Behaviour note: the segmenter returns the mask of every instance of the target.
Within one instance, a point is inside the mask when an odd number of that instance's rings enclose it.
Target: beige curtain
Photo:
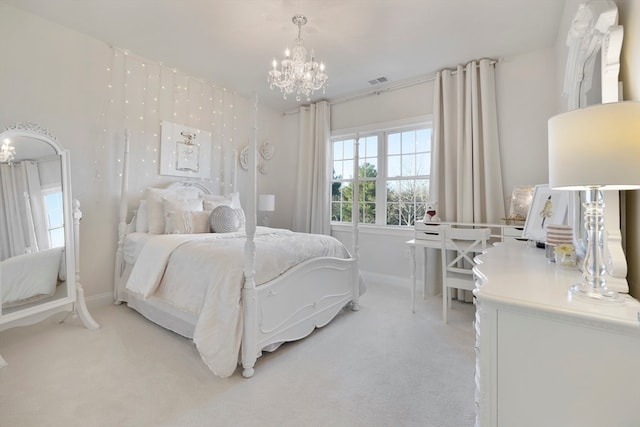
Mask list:
[[[0,260],[25,253],[32,252],[48,248],[48,237],[37,163],[32,161],[25,161],[15,164],[0,164],[0,232],[3,237],[0,241]]]
[[[500,223],[505,213],[499,145],[495,88],[495,69],[492,61],[484,59],[478,62],[472,61],[464,66],[459,65],[456,70],[443,70],[437,73],[434,87],[432,160],[429,200],[438,202],[438,214],[443,221],[471,223]],[[471,292],[458,289],[457,298],[467,301],[473,300]],[[432,267],[437,257],[430,257],[429,262]]]
[[[484,59],[478,62],[473,61],[464,66],[459,65],[456,70],[443,70],[437,73],[434,90],[434,121],[430,191],[430,200],[438,202],[438,214],[444,221],[455,222],[500,223],[505,213],[499,145],[495,85],[495,69],[492,61]]]
[[[294,200],[293,227],[294,231],[322,234],[330,234],[330,187],[329,183],[330,173],[330,107],[325,100],[309,106],[301,107],[299,113],[299,126],[300,132],[299,143],[298,166],[296,181],[296,191]]]

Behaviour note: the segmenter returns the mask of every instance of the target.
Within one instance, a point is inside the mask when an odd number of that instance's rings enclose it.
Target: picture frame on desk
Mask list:
[[[544,242],[546,239],[546,224],[565,224],[567,220],[567,215],[569,203],[569,192],[565,191],[551,189],[547,183],[540,185],[536,185],[533,192],[532,200],[524,227],[523,236],[531,240],[538,242]]]

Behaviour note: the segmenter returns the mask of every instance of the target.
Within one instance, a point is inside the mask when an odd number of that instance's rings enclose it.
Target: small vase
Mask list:
[[[555,261],[558,266],[565,268],[576,268],[576,255],[574,250],[570,252],[555,253]]]

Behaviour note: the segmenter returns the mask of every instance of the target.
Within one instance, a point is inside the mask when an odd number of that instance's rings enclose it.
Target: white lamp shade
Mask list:
[[[258,202],[258,210],[261,211],[266,212],[270,212],[275,210],[275,195],[271,195],[270,194],[266,195],[259,195]]]
[[[548,123],[549,184],[551,188],[569,190],[580,190],[597,187],[602,190],[620,190],[640,188],[640,102],[618,102],[598,105],[568,112],[552,117]]]

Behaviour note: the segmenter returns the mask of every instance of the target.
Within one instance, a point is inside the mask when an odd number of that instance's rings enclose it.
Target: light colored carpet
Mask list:
[[[231,378],[223,379],[214,376],[200,359],[192,342],[151,323],[126,306],[108,306],[92,310],[92,316],[102,325],[99,331],[86,330],[76,318],[59,325],[60,316],[32,326],[11,329],[0,333],[0,352],[10,365],[0,370],[0,427],[58,426],[244,426],[277,427],[296,426],[387,426],[464,427],[474,425],[474,335],[472,325],[474,309],[471,304],[455,303],[449,325],[441,323],[441,300],[439,296],[417,301],[417,313],[411,313],[410,291],[402,286],[370,284],[362,297],[360,312],[343,311],[334,321],[299,342],[287,344],[257,360],[255,377],[243,379],[238,369]]]

